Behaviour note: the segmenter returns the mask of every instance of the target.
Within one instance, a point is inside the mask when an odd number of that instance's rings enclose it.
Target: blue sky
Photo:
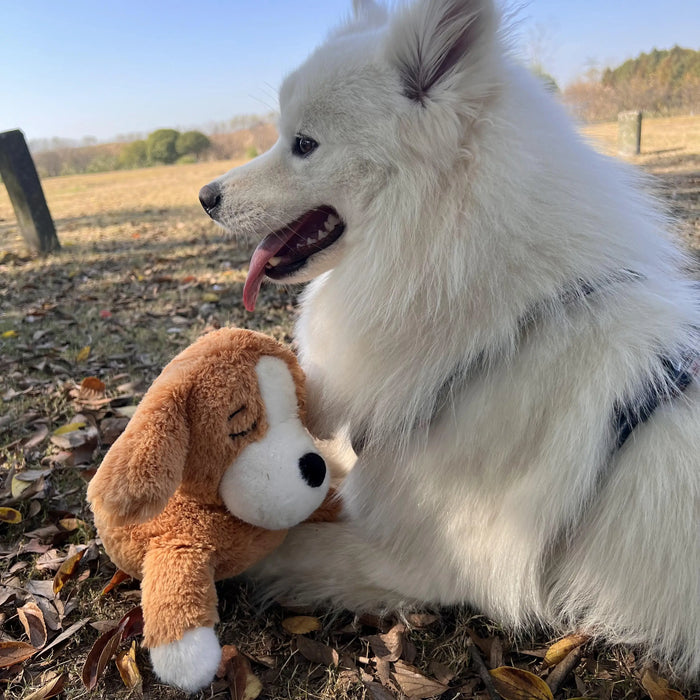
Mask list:
[[[284,75],[295,67],[349,11],[351,0],[202,0],[187,2],[176,0],[3,0],[0,6],[0,131],[20,127],[30,139],[53,137],[79,138],[89,135],[104,141],[118,134],[150,131],[159,127],[205,127],[209,122],[224,121],[238,114],[264,114],[276,109],[276,89]],[[700,50],[700,0],[515,0],[510,5],[520,7],[515,41],[525,55],[533,45],[545,67],[563,86],[593,63],[611,66],[652,48],[669,48],[675,44]]]

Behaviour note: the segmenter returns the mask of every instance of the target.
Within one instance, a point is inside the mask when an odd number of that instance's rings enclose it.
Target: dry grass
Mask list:
[[[663,118],[644,118],[642,124],[641,154],[633,159],[636,163],[650,166],[657,172],[669,171],[672,167],[677,173],[679,162],[683,160],[683,170],[697,169],[700,165],[700,115]],[[593,141],[594,145],[609,155],[617,155],[618,143],[617,121],[583,126],[581,130],[584,135]]]
[[[10,469],[50,469],[49,486],[41,498],[16,503],[25,518],[19,525],[4,526],[0,562],[0,589],[12,579],[19,586],[51,575],[36,569],[36,555],[16,552],[27,532],[70,512],[86,524],[69,536],[76,545],[94,539],[90,515],[84,503],[84,473],[98,464],[106,448],[100,445],[84,464],[73,467],[59,460],[58,448],[47,438],[34,445],[30,439],[45,427],[50,431],[75,419],[77,409],[67,390],[91,374],[105,382],[109,395],[116,395],[127,382],[136,399],[166,361],[208,327],[235,324],[263,330],[289,342],[294,298],[289,290],[265,286],[255,315],[242,310],[241,292],[251,248],[226,239],[202,212],[196,199],[199,187],[236,163],[220,162],[48,179],[43,184],[64,250],[47,259],[25,255],[7,196],[0,188],[0,278],[0,405],[0,488]],[[223,642],[239,644],[264,684],[264,698],[375,698],[368,682],[377,681],[378,668],[366,637],[388,628],[388,621],[357,620],[350,614],[323,617],[323,630],[313,635],[314,639],[354,658],[351,670],[307,660],[299,650],[297,640],[280,625],[289,612],[278,605],[260,612],[249,589],[230,582],[220,587],[222,621],[219,632]],[[481,618],[462,608],[442,610],[432,624],[415,627],[408,636],[415,647],[414,665],[427,675],[435,675],[434,661],[449,666],[455,675],[443,700],[485,695],[476,669],[469,659],[469,628],[497,644],[487,664],[511,663],[543,675],[539,659],[521,652],[548,643],[545,632],[533,640],[515,639]],[[630,649],[588,650],[558,697],[641,698],[640,670]],[[654,137],[651,122],[643,162],[665,169],[671,166],[660,159],[683,153],[681,167],[664,175],[674,192],[688,195],[674,200],[680,214],[690,220],[695,215],[700,184],[687,178],[700,151],[699,119],[655,124],[661,129]],[[66,698],[85,697],[79,671],[98,633],[88,625],[45,658],[29,661],[5,678],[9,697],[20,697],[41,686],[46,673],[67,672]],[[113,572],[103,555],[86,568],[89,578],[69,584],[60,597],[77,604],[64,626],[86,617],[93,621],[116,620],[135,603],[127,585],[102,600],[98,594]],[[112,664],[91,697],[130,698]],[[139,654],[146,698],[177,699],[184,695],[159,685],[149,673],[146,656]],[[18,602],[11,599],[0,605],[2,633],[16,639],[26,639],[14,611]],[[587,133],[614,143],[611,125],[588,128]],[[110,409],[82,412],[101,429]],[[221,683],[199,697],[228,697],[228,691]],[[69,542],[65,538],[55,544],[64,553]]]

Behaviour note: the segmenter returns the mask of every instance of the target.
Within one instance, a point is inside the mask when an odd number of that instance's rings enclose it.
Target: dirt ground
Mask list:
[[[49,179],[43,183],[63,249],[46,259],[25,253],[9,201],[0,187],[0,657],[0,698],[94,697],[176,699],[186,695],[161,685],[151,674],[147,653],[136,644],[134,661],[120,655],[121,674],[112,656],[130,648],[131,641],[114,638],[100,659],[99,636],[114,631],[118,621],[139,603],[138,583],[128,580],[102,596],[115,570],[100,547],[84,497],[86,483],[162,365],[207,329],[232,324],[262,330],[290,343],[296,290],[264,286],[255,314],[244,311],[240,298],[251,247],[231,242],[205,217],[196,200],[199,187],[235,163],[208,163]],[[632,648],[602,648],[582,638],[551,639],[545,630],[529,638],[515,638],[473,611],[463,608],[442,609],[400,619],[292,609],[280,602],[263,610],[256,601],[255,591],[244,583],[228,582],[219,586],[222,643],[239,647],[220,679],[196,697],[325,698],[329,699],[464,698],[547,698],[700,698],[700,690],[675,681],[670,670],[647,668]],[[636,161],[655,177],[654,186],[679,222],[679,234],[691,249],[700,251],[700,144],[654,141]],[[586,135],[611,150],[611,127],[591,127]],[[681,134],[700,125],[697,117]],[[88,691],[80,675],[95,687]]]

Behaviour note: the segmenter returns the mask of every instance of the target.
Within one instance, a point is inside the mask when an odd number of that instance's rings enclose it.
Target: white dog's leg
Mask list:
[[[291,529],[283,545],[250,571],[254,578],[262,581],[268,595],[291,595],[296,603],[312,605],[327,602],[353,610],[399,609],[415,605],[417,601],[404,590],[405,572],[385,549],[362,538],[358,531],[351,522],[342,522],[304,524]]]
[[[190,693],[194,693],[212,682],[221,660],[221,649],[214,630],[208,627],[201,627],[186,631],[181,640],[150,648],[150,654],[153,668],[156,674],[163,682],[180,688]]]

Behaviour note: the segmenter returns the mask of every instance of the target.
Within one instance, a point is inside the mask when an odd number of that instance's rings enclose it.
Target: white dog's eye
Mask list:
[[[297,135],[293,147],[293,154],[303,157],[308,155],[318,147],[318,143],[312,138],[302,135]]]

